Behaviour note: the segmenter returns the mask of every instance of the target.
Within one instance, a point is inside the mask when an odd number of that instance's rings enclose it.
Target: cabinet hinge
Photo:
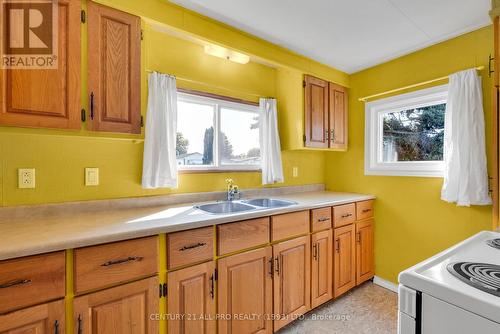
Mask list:
[[[81,22],[84,23],[86,22],[86,12],[83,10],[81,10]]]
[[[145,30],[141,29],[140,36],[141,40],[145,39],[144,38],[144,31]]]
[[[166,297],[167,297],[167,283],[162,283],[164,284],[159,284],[159,298]]]
[[[144,124],[143,117],[141,114],[140,123],[140,127],[144,127]]]
[[[82,108],[81,111],[81,121],[84,122],[86,121],[86,110]]]

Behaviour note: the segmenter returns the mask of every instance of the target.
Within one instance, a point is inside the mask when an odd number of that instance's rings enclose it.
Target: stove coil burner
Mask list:
[[[496,239],[487,240],[486,243],[490,246],[497,249],[500,249],[500,238],[496,238]]]
[[[462,262],[455,262],[447,265],[447,270],[458,279],[471,286],[496,296],[500,297],[500,266],[486,263]]]

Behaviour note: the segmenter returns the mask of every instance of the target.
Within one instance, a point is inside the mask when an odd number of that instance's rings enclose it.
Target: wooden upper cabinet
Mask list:
[[[65,305],[64,300],[60,300],[49,303],[43,304],[13,312],[4,315],[0,315],[0,333],[9,334],[51,334],[56,333],[61,334],[65,334]]]
[[[329,118],[328,89],[329,91],[328,83],[329,82],[310,76],[305,75],[305,116],[305,147],[328,148],[329,144]]]
[[[58,5],[58,40],[57,69],[10,69],[0,70],[0,125],[5,125],[25,127],[75,129],[79,129],[81,125],[80,114],[81,107],[80,102],[81,87],[80,70],[80,15],[81,5],[79,0],[59,0]]]
[[[139,17],[90,1],[88,1],[88,87],[90,116],[89,121],[89,129],[97,131],[117,132],[126,133],[141,133],[140,78],[141,24]]]
[[[272,282],[272,247],[267,247],[227,257],[219,260],[218,265],[219,270],[218,293],[218,314],[245,315],[254,315],[254,316],[242,319],[219,319],[218,333],[223,334],[261,334],[273,332],[272,316],[273,298],[272,293],[273,289]]]
[[[373,218],[368,220],[356,223],[356,284],[358,285],[370,279],[374,276],[374,232],[373,228],[374,222]]]
[[[332,230],[328,229],[311,235],[312,251],[311,274],[311,306],[314,308],[330,300],[333,296],[332,290],[333,284],[332,280],[333,274],[333,262],[332,241],[333,237]]]
[[[333,276],[334,282],[334,297],[337,297],[351,289],[356,285],[356,266],[355,243],[355,228],[354,224],[344,226],[334,229],[334,272]]]
[[[310,284],[311,273],[310,268],[310,236],[304,236],[273,245],[274,265],[274,314],[280,316],[274,320],[274,331],[276,331],[294,320],[299,316],[310,310],[311,306],[310,291],[311,291]]]
[[[347,135],[348,99],[347,88],[312,76],[306,75],[304,81],[304,118],[305,132],[304,143],[305,147],[318,148],[347,149]]]
[[[120,334],[124,333],[135,334],[158,334],[158,321],[149,319],[151,314],[157,314],[159,311],[159,301],[158,292],[159,282],[157,277],[152,277],[131,283],[122,285],[116,287],[75,298],[73,304],[74,312],[73,319],[75,327],[73,333],[84,334]]]
[[[196,334],[201,333],[206,334],[215,333],[216,329],[215,316],[215,262],[212,261],[168,273],[168,313],[173,316],[178,316],[179,318],[168,320],[168,334]]]
[[[330,148],[343,149],[347,149],[347,125],[348,127],[347,119],[348,115],[347,110],[347,89],[337,84],[329,83],[329,125],[330,131],[329,135],[330,141]]]

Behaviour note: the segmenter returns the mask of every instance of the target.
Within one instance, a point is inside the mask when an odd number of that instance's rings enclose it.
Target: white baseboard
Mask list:
[[[373,283],[387,289],[392,291],[396,293],[398,292],[398,286],[390,281],[383,279],[377,276],[374,276]]]

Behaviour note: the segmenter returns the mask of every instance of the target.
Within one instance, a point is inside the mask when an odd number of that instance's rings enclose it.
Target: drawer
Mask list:
[[[349,203],[351,204],[347,204],[333,207],[334,223],[334,228],[339,227],[347,225],[354,222],[356,219],[356,208],[355,203]]]
[[[269,243],[270,239],[270,221],[269,216],[265,218],[255,219],[233,223],[220,225],[217,226],[218,254],[220,255],[229,253],[243,249]]]
[[[373,217],[373,212],[374,214],[373,207],[374,201],[372,200],[366,200],[368,201],[357,202],[356,205],[356,219],[359,220],[365,219]]]
[[[327,207],[323,208],[315,209],[311,210],[311,227],[313,232],[319,231],[333,227],[332,226],[332,208],[330,207]]]
[[[0,313],[44,302],[65,296],[65,251],[58,252],[26,257],[9,260],[0,261]]]
[[[115,284],[134,279],[149,276],[158,272],[158,246],[159,248],[158,236],[130,240],[106,244],[75,249],[74,254],[74,289],[77,294],[87,291],[105,287]]]
[[[201,228],[167,234],[167,264],[169,269],[194,263],[212,259],[214,255],[213,246],[214,248],[214,239],[213,226]]]
[[[309,231],[309,211],[301,211],[297,212],[273,216],[271,218],[271,233],[272,241],[280,240],[286,238],[308,233]]]

